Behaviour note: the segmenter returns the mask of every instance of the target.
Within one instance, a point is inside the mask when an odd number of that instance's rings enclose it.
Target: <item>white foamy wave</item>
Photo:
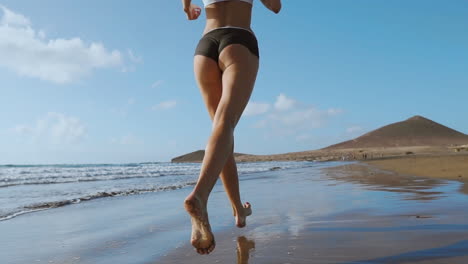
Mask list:
[[[90,165],[53,165],[47,166],[43,165],[35,166],[13,166],[15,165],[0,166],[0,187],[8,187],[18,185],[45,184],[72,183],[91,181],[107,181],[137,178],[150,178],[168,176],[197,174],[200,168],[200,164],[193,164],[189,163],[183,164],[161,163],[141,163],[137,164],[107,165],[106,164]],[[260,172],[276,169],[285,169],[299,167],[305,165],[297,162],[264,162],[262,163],[243,163],[238,166],[238,170],[240,174]]]
[[[42,210],[64,206],[75,203],[106,197],[141,194],[147,192],[169,191],[192,185],[196,182],[200,168],[200,164],[194,163],[175,164],[171,163],[132,163],[128,164],[110,164],[44,165],[0,165],[0,216],[0,220],[6,220],[22,214]],[[263,162],[259,163],[242,163],[237,165],[241,181],[243,175],[274,170],[288,169],[312,166],[312,162]]]
[[[4,221],[23,214],[54,208],[62,207],[67,205],[79,203],[83,201],[88,201],[100,198],[119,196],[123,196],[141,194],[151,192],[174,190],[183,188],[189,186],[195,185],[196,182],[187,182],[187,183],[168,186],[136,189],[122,190],[106,191],[102,191],[80,197],[73,198],[69,198],[64,200],[52,201],[40,202],[26,205],[21,208],[16,208],[10,211],[0,211],[0,221]]]
[[[0,166],[0,187],[5,187],[17,185],[43,184],[66,183],[71,183],[89,181],[108,181],[133,178],[146,178],[177,175],[186,175],[195,173],[199,169],[199,165],[193,164],[171,166],[166,163],[152,163],[148,164],[133,164],[111,165],[62,165],[40,166]]]

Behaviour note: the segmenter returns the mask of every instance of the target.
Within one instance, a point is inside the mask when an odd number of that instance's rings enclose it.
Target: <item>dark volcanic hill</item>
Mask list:
[[[186,163],[191,162],[195,163],[198,162],[202,162],[205,152],[204,150],[200,150],[180,156],[176,157],[171,160],[171,162],[176,163],[182,163],[186,162]],[[234,153],[234,155],[235,157],[243,155],[246,155],[244,154],[238,153]]]
[[[462,133],[437,123],[421,116],[415,116],[404,121],[391,124],[370,132],[357,138],[330,146],[324,149],[368,148],[375,147],[388,147],[411,146],[440,146],[449,145],[468,144],[468,135]]]

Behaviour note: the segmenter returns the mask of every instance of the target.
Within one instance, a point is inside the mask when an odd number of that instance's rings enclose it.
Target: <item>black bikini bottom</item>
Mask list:
[[[259,58],[259,52],[257,40],[254,34],[250,31],[246,29],[239,28],[233,27],[225,27],[221,28],[218,28],[208,32],[201,39],[195,51],[195,55],[202,55],[211,58],[217,62],[218,62],[219,55],[223,49],[229,45],[234,44],[240,44],[244,46],[250,50],[250,52]]]

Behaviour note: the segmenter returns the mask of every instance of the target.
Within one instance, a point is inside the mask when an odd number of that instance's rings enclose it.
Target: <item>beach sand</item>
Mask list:
[[[468,154],[463,155],[447,155],[425,156],[411,156],[369,161],[367,163],[385,170],[394,171],[398,173],[412,175],[445,179],[454,180],[468,181]]]
[[[236,228],[229,203],[220,184],[215,185],[208,207],[211,223],[216,237],[217,247],[211,255],[199,256],[189,244],[190,232],[190,219],[183,209],[183,200],[191,188],[133,196],[105,198],[61,208],[28,214],[0,223],[0,263],[16,264],[31,263],[91,263],[95,264],[128,263],[329,263],[468,263],[468,210],[468,196],[458,191],[463,183],[386,172],[369,166],[356,163],[312,163],[310,168],[280,170],[241,176],[241,192],[245,200],[252,203],[253,215],[247,219],[248,226],[243,229]]]

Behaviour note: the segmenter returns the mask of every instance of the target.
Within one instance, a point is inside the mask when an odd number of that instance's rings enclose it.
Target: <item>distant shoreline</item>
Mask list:
[[[383,170],[392,171],[399,174],[441,179],[450,180],[455,180],[463,182],[468,182],[468,153],[463,154],[441,155],[411,156],[413,157],[400,157],[378,160],[366,161],[366,163]],[[465,193],[468,193],[468,186],[464,186]]]
[[[238,154],[235,158],[237,162],[253,162],[276,161],[361,161],[387,159],[402,157],[418,156],[451,155],[459,155],[468,154],[468,148],[457,151],[457,147],[439,146],[415,146],[411,147],[387,147],[365,148],[341,149],[336,149],[332,150],[328,149],[315,150],[311,151],[295,152],[281,154],[265,155]],[[195,163],[203,161],[203,152],[199,151],[197,155],[187,154],[172,160],[173,163],[184,163],[186,162]]]

